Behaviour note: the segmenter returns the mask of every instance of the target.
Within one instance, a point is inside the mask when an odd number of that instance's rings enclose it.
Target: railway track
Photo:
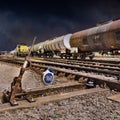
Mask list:
[[[65,61],[61,60],[63,61],[60,60],[48,59],[48,61],[61,63],[64,64],[68,64],[72,66],[68,66],[72,69],[73,68],[77,68],[77,69],[86,71],[91,72],[89,71],[94,72],[98,72],[99,74],[101,73],[108,74],[119,77],[120,69],[120,64],[118,64],[119,63],[120,63],[119,61],[116,61],[117,63],[117,65],[114,60],[113,63],[109,63],[110,61],[99,60],[95,61],[97,60],[89,62],[89,60],[87,61],[81,61],[75,60],[77,61],[73,60],[63,60]],[[113,64],[114,62],[115,64]]]
[[[86,89],[86,80],[91,79],[94,81],[95,86],[99,86],[98,85],[103,88],[107,88],[108,87],[112,90],[120,91],[120,83],[118,79],[119,79],[119,67],[115,65],[114,63],[115,67],[109,65],[104,67],[94,62],[94,65],[91,61],[92,64],[85,62],[75,63],[65,63],[61,61],[62,62],[57,62],[54,60],[49,61],[41,60],[42,61],[38,60],[31,59],[31,64],[32,68],[36,69],[36,71],[43,71],[49,67],[52,67],[54,70],[56,75],[60,77],[64,77],[68,79],[67,83],[65,85],[65,83],[58,85],[49,86],[44,88],[37,88],[30,90],[24,90],[26,91],[25,93],[17,94],[16,97],[18,100],[19,101],[23,100],[24,96],[29,96],[29,95],[36,99],[36,98],[44,96],[44,97],[50,95],[48,96],[59,95],[65,93],[73,92],[77,90],[80,91]],[[17,59],[9,58],[0,58],[1,61],[5,62],[10,63],[21,66],[23,64],[24,60],[25,59],[21,59],[15,58]],[[15,107],[18,108],[22,108],[23,105],[20,106],[22,107]],[[14,109],[10,107],[9,109]],[[73,82],[70,81],[72,80]],[[4,108],[3,111],[5,110]],[[102,64],[104,64],[103,62]],[[18,99],[19,98],[21,99]]]
[[[108,84],[108,80],[110,83],[110,81],[114,81],[115,84],[119,84],[119,78],[120,70],[119,65],[114,64],[114,67],[112,63],[112,65],[107,63],[107,64],[107,66],[103,66],[103,64],[106,64],[106,63],[102,63],[102,65],[97,63],[91,61],[90,63],[85,62],[78,64],[78,62],[76,66],[76,63],[72,64],[74,63],[69,64],[63,63],[63,61],[59,62],[61,63],[55,62],[57,61],[52,59],[51,58],[52,62],[43,60],[35,60],[31,59],[32,67],[36,69],[37,69],[37,71],[41,70],[42,69],[43,71],[49,67],[50,67],[54,68],[55,72],[56,75],[63,74],[61,75],[67,77],[71,78],[70,77],[76,80],[79,80],[81,77],[93,79],[96,81],[97,79],[97,82],[101,80],[105,82],[105,80]],[[23,64],[23,59],[2,59],[2,60],[7,62],[19,64]]]
[[[107,66],[111,66],[116,67],[114,66],[119,67],[120,67],[120,59],[115,60],[111,60],[107,59],[108,60],[104,59],[100,59],[96,60],[97,59],[93,60],[77,60],[63,59],[56,59],[44,58],[44,60],[48,61],[61,63],[72,64],[78,65],[81,64],[85,64],[98,65]],[[40,59],[38,58],[37,58],[38,60]]]

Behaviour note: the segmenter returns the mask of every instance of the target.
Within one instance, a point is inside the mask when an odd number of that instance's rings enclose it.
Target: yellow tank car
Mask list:
[[[17,56],[21,56],[24,57],[28,55],[29,49],[27,45],[25,44],[18,44],[16,48],[16,54]]]

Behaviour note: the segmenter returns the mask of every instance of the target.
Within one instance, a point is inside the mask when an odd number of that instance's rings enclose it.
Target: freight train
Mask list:
[[[114,53],[119,50],[120,50],[120,20],[116,20],[114,21],[109,21],[108,23],[100,24],[99,24],[95,27],[77,32],[72,34],[68,34],[51,40],[47,40],[44,42],[39,43],[33,46],[33,47],[32,51],[33,55],[37,55],[41,57],[52,57],[55,55],[62,57],[61,58],[66,57],[64,58],[69,58],[71,57],[75,59],[79,57],[79,58],[84,59],[89,56],[91,60],[94,57],[93,52],[109,52]]]
[[[112,21],[102,24],[99,24],[95,27],[77,32],[76,33],[64,35],[60,37],[55,38],[51,40],[47,40],[34,45],[32,49],[32,56],[36,55],[42,57],[47,57],[60,56],[61,58],[65,57],[66,58],[71,58],[75,59],[79,58],[84,59],[88,56],[91,60],[94,56],[93,52],[103,52],[101,53],[107,52],[116,53],[116,51],[120,50],[120,19]]]

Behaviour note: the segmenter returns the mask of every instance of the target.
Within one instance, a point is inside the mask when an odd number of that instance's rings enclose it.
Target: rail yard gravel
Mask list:
[[[0,120],[120,120],[120,103],[111,101],[112,100],[108,100],[107,97],[116,93],[117,92],[111,91],[104,91],[106,92],[92,93],[93,94],[79,96],[67,99],[57,102],[52,102],[37,106],[37,107],[28,108],[24,109],[21,109],[13,111],[9,111],[1,112],[0,115]],[[19,73],[19,68],[13,66],[0,63],[0,91],[4,90],[6,88],[10,87],[10,84],[14,77],[18,75]],[[31,74],[32,73],[28,71],[24,77],[23,80],[24,88],[28,88],[29,86],[33,85],[33,87],[40,86],[42,86],[42,83],[38,80],[39,76]]]
[[[15,66],[9,64],[5,64],[0,62],[0,91],[3,91],[5,89],[10,89],[11,85],[11,83],[13,80],[13,78],[19,75],[20,69],[19,67],[15,67]],[[28,72],[27,70],[23,76],[22,82],[24,90],[25,89],[27,89],[37,87],[43,86],[42,82],[39,81],[41,80],[40,77],[41,79],[40,75],[36,75],[36,74],[28,70]]]

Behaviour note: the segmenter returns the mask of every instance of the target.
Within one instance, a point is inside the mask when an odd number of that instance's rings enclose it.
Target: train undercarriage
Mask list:
[[[71,52],[71,51],[67,49],[68,50],[63,51],[65,52],[57,51],[43,51],[45,52],[37,51],[38,52],[34,51],[36,52],[31,52],[31,56],[36,56],[46,58],[52,58],[56,56],[61,58],[62,59],[74,59],[74,60],[78,59],[85,60],[87,58],[91,60],[95,57],[95,56],[94,52],[87,52],[89,51],[85,52],[80,52],[82,51],[76,52]],[[110,55],[120,55],[120,51],[118,50],[112,50],[106,51],[105,50],[98,52],[98,53],[103,56]]]
[[[54,51],[45,51],[44,53],[40,52],[33,52],[32,51],[31,56],[36,56],[46,58],[52,58],[56,56],[57,57],[59,57],[63,59],[74,59],[74,60],[78,59],[85,60],[87,58],[89,58],[91,61],[94,57],[94,53],[90,52],[80,53],[75,53],[77,52],[71,53],[71,51],[69,50],[64,51],[66,52]]]

